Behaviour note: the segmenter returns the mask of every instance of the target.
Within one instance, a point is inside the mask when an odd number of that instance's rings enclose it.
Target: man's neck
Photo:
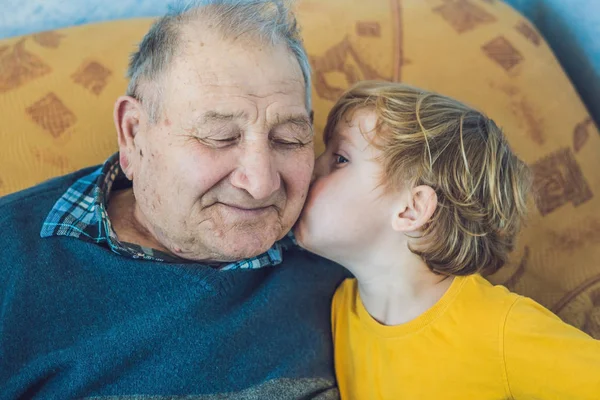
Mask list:
[[[371,316],[384,325],[399,325],[413,320],[425,312],[441,299],[451,285],[453,278],[438,275],[432,272],[418,256],[411,253],[399,258],[389,258],[385,261],[376,264],[362,265],[358,268],[347,268],[357,277],[360,296],[363,304]]]
[[[111,225],[117,236],[120,242],[130,243],[157,250],[172,256],[177,257],[153,237],[150,231],[143,226],[135,215],[135,209],[136,205],[133,190],[130,188],[111,193],[107,210]]]

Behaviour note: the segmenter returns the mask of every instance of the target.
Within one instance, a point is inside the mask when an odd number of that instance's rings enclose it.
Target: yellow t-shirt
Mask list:
[[[558,317],[532,300],[510,292],[502,286],[493,286],[478,274],[466,277],[456,277],[443,297],[430,309],[412,321],[398,326],[384,326],[371,317],[362,304],[355,279],[345,280],[335,294],[332,305],[332,321],[336,372],[342,400],[361,399],[386,399],[397,400],[430,399],[436,400],[455,399],[465,400],[542,399],[574,400],[579,399],[600,400],[600,342],[575,328],[562,322]]]

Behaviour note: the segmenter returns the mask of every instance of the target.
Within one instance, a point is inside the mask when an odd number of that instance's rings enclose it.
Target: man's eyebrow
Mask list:
[[[225,113],[214,111],[208,111],[200,116],[199,121],[203,124],[210,122],[225,121],[225,122],[230,121],[237,119],[242,119],[246,117],[245,113],[241,111],[234,113]]]
[[[282,116],[278,114],[276,117],[276,121],[274,125],[277,126],[287,124],[292,124],[300,128],[308,129],[312,130],[312,124],[310,119],[308,115],[303,114],[299,114],[287,115]]]

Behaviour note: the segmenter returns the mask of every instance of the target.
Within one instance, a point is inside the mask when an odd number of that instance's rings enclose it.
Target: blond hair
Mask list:
[[[343,94],[329,114],[324,134],[326,144],[342,118],[351,119],[351,113],[360,108],[372,108],[377,116],[375,134],[369,138],[371,144],[380,150],[384,175],[381,182],[389,189],[396,190],[406,186],[412,187],[426,185],[435,190],[438,202],[436,210],[417,240],[418,246],[409,246],[412,252],[419,255],[433,272],[445,275],[467,275],[479,272],[494,272],[505,264],[526,213],[526,203],[531,184],[531,171],[512,151],[500,128],[490,119],[480,112],[451,98],[403,84],[384,82],[365,81],[357,84]]]

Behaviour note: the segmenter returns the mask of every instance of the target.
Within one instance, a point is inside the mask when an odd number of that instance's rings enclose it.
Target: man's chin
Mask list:
[[[221,261],[233,262],[255,257],[267,252],[275,243],[280,237],[285,235],[285,233],[280,233],[279,230],[269,232],[264,230],[244,232],[231,232],[216,243],[214,243],[215,252],[220,254]]]
[[[268,251],[273,244],[255,247],[250,247],[252,246],[241,248],[237,247],[235,248],[226,246],[214,246],[215,248],[208,253],[196,254],[189,252],[178,254],[179,257],[192,261],[209,264],[214,263],[233,263],[256,257]]]

